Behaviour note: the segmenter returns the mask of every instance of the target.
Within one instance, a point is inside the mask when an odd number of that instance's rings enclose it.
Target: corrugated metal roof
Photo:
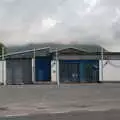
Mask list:
[[[97,45],[93,45],[81,44],[59,44],[49,43],[46,43],[42,44],[32,44],[25,46],[19,47],[21,46],[12,47],[8,48],[7,51],[8,53],[11,52],[21,51],[31,49],[37,48],[35,49],[40,48],[42,48],[48,46],[52,49],[50,50],[53,51],[57,48],[58,50],[68,48],[74,48],[78,49],[82,51],[89,52],[100,52],[101,51],[101,47]],[[106,51],[105,48],[104,51]]]
[[[33,58],[33,57],[35,53],[36,58],[38,56],[45,56],[49,54],[50,52],[50,48],[48,47],[44,47],[46,48],[41,48],[37,49],[27,50],[18,52],[14,52],[10,53],[4,55],[5,59],[19,58]],[[1,59],[3,57],[1,56],[0,56]],[[34,53],[34,51],[35,51],[35,52]]]
[[[78,50],[90,53],[101,52],[101,47],[100,46],[92,45],[81,45],[77,44],[79,45],[75,44],[77,45],[73,44],[75,45],[67,44],[69,45],[56,44],[52,44],[50,45],[51,51],[54,51],[57,47],[58,51],[64,49],[71,48],[78,49]],[[106,50],[104,49],[104,51],[108,51]]]
[[[87,53],[94,53],[101,52],[101,48],[100,46],[92,45],[81,45],[77,44],[79,45],[75,44],[77,45],[73,44],[75,45],[67,44],[68,45],[62,44],[39,44],[38,43],[37,48],[36,45],[32,45],[32,49],[28,49],[29,47],[29,46],[25,48],[22,50],[22,47],[21,50],[19,49],[20,50],[19,52],[17,48],[12,48],[15,49],[11,52],[10,53],[11,50],[8,51],[10,52],[7,51],[8,52],[5,56],[5,59],[16,58],[33,58],[34,54],[34,48],[36,48],[35,57],[36,56],[43,56],[50,55],[50,54],[55,52],[57,47],[58,52],[59,51],[64,50],[70,48],[80,51]],[[108,52],[105,50],[104,48],[104,52]]]

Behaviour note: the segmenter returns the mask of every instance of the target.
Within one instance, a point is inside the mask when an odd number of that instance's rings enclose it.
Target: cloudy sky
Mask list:
[[[87,43],[93,43],[103,45],[110,49],[114,50],[115,49],[119,49],[120,51],[120,0],[0,0],[0,41],[4,42],[7,45],[18,45],[30,43],[47,42],[51,42],[68,43],[72,42]]]

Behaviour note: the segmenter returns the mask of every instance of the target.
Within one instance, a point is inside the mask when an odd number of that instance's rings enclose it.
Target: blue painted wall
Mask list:
[[[51,79],[51,58],[49,57],[43,57],[39,58],[36,58],[35,62],[35,66],[36,68],[35,67],[36,77],[36,81],[50,81]]]
[[[85,72],[84,65],[85,63],[81,61],[80,64],[80,79],[81,83],[83,81],[85,81]]]

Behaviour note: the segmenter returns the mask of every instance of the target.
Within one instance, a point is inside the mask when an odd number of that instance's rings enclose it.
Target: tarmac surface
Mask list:
[[[68,85],[63,84],[58,88],[54,85],[31,85],[9,86],[1,86],[0,91],[0,116],[1,116],[0,120],[9,119],[7,118],[14,120],[26,120],[57,120],[57,119],[62,120],[71,120],[75,119],[76,120],[80,119],[85,120],[95,120],[93,119],[100,120],[120,120],[120,83],[105,83],[107,84],[100,83],[102,84],[80,84]],[[20,118],[17,116],[21,116]]]

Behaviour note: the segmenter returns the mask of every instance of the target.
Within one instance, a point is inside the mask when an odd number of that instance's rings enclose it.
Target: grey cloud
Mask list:
[[[100,3],[100,5],[110,7],[120,7],[119,4],[120,6],[120,1],[118,0],[101,0]]]
[[[86,43],[104,44],[104,45],[108,44],[110,45],[114,43],[115,44],[120,44],[119,37],[120,28],[119,22],[120,24],[120,14],[119,10],[120,6],[120,1],[118,0],[0,0],[0,37],[1,41],[5,43],[6,45],[15,44],[23,44],[33,42],[60,42],[67,43],[71,42],[76,41],[80,43]]]

